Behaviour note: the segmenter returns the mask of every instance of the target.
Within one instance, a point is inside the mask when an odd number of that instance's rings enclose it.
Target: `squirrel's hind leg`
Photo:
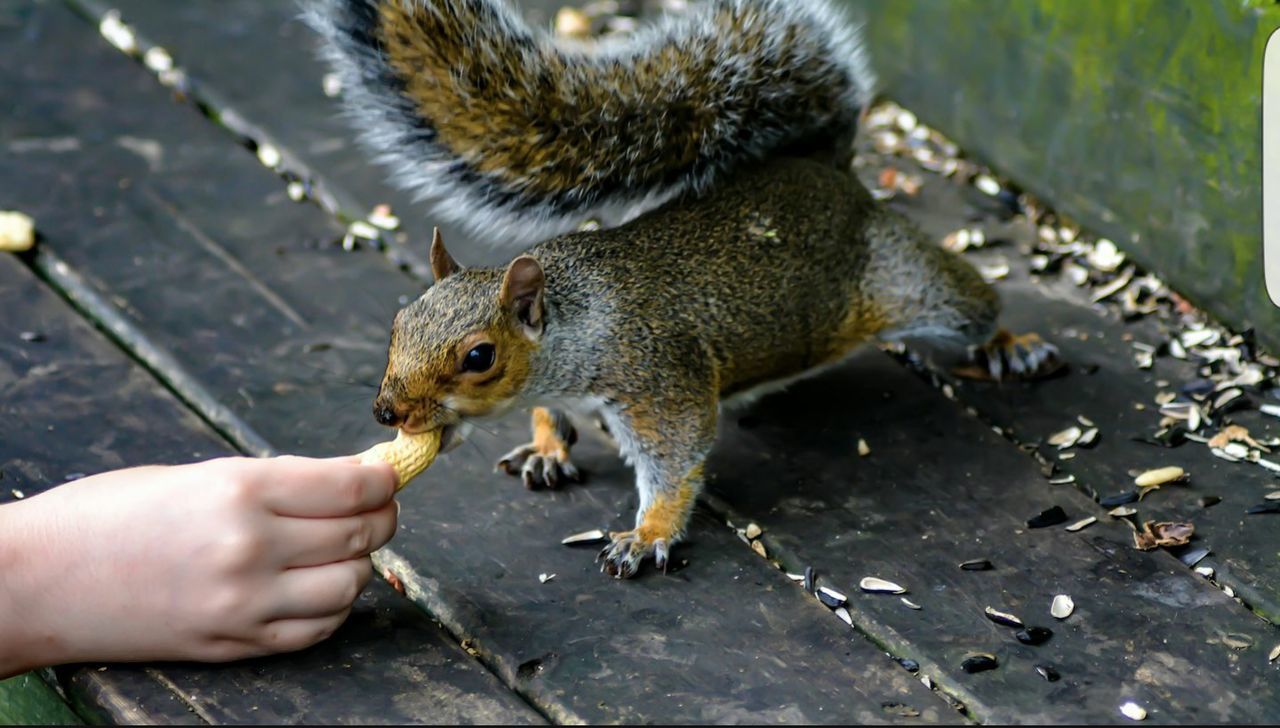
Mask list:
[[[1063,365],[1057,347],[1032,332],[1017,336],[997,326],[1000,304],[999,295],[967,261],[933,243],[901,214],[881,207],[866,228],[871,249],[866,280],[872,282],[864,292],[884,324],[878,337],[886,341],[919,340],[944,350],[963,350],[966,360],[952,370],[958,375],[992,380],[1045,378],[1060,371]]]
[[[533,489],[544,487],[555,489],[567,481],[581,481],[581,473],[571,461],[569,455],[570,448],[577,442],[577,434],[567,414],[562,410],[544,407],[535,407],[532,411],[532,441],[514,449],[502,457],[495,468],[521,477],[526,487]]]

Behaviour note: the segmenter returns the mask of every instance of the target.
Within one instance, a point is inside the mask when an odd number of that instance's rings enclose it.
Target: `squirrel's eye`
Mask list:
[[[462,370],[465,372],[482,372],[486,371],[493,365],[495,358],[495,348],[493,344],[486,343],[475,346],[467,353],[462,363]]]

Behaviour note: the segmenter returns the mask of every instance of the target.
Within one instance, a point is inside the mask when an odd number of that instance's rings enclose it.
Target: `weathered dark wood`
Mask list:
[[[322,82],[327,69],[318,59],[314,34],[299,20],[298,4],[287,0],[201,0],[179,3],[159,3],[139,0],[105,3],[94,0],[70,0],[93,18],[117,8],[146,41],[166,47],[188,74],[191,95],[209,106],[232,131],[257,140],[269,140],[284,152],[286,163],[312,180],[326,206],[352,218],[364,218],[377,204],[388,203],[402,219],[403,229],[391,238],[400,244],[392,252],[429,280],[426,252],[433,224],[437,224],[410,195],[389,185],[384,168],[370,164],[367,155],[356,145],[352,127],[338,115],[339,100],[325,95]],[[443,234],[464,264],[496,262],[493,251],[451,225],[443,225]],[[560,0],[521,0],[520,5],[532,23],[546,26],[561,4]]]
[[[0,309],[7,313],[0,317],[0,504],[33,495],[87,473],[133,465],[175,463],[231,453],[226,444],[170,396],[160,390],[153,378],[106,342],[11,255],[0,256]]]
[[[49,244],[111,296],[134,324],[279,449],[319,454],[350,452],[386,435],[368,415],[369,388],[381,371],[387,324],[401,296],[415,295],[421,286],[374,252],[349,253],[306,245],[308,239],[330,240],[336,229],[312,208],[287,203],[279,181],[188,107],[171,104],[147,74],[94,39],[89,26],[71,27],[57,13],[45,12],[13,41],[23,60],[5,63],[6,95],[24,100],[18,112],[0,122],[6,136],[75,138],[80,149],[60,154],[38,144],[21,165],[0,159],[0,192],[42,221]],[[631,475],[601,453],[583,452],[594,484],[559,494],[527,493],[516,482],[490,473],[496,455],[527,436],[522,415],[493,425],[495,437],[477,436],[477,445],[444,458],[428,479],[403,493],[402,531],[385,559],[398,568],[412,595],[433,610],[511,685],[556,720],[674,721],[699,716],[709,720],[902,721],[882,703],[906,703],[922,713],[914,722],[956,719],[947,706],[869,644],[801,595],[715,521],[699,521],[687,571],[621,584],[598,575],[591,553],[559,546],[561,536],[606,522],[619,526],[631,517]],[[540,572],[559,574],[546,585],[537,580]],[[149,142],[121,146],[124,136]]]
[[[228,665],[191,667],[73,666],[59,669],[59,677],[79,710],[96,719],[127,723],[272,722],[541,722],[541,717],[503,687],[441,629],[380,581],[358,602],[353,615],[332,639],[301,653]],[[10,314],[0,318],[0,473],[0,503],[34,495],[63,482],[65,473],[91,473],[132,465],[181,462],[231,454],[235,452],[144,371],[108,342],[11,255],[0,256],[0,309]],[[24,341],[23,332],[39,333],[39,341]]]
[[[1150,371],[1136,368],[1131,340],[1156,346],[1170,337],[1167,325],[1157,315],[1125,322],[1115,310],[1090,302],[1091,289],[1079,289],[1060,276],[1032,281],[1026,258],[1017,253],[1017,247],[1029,244],[1036,232],[1023,222],[999,223],[973,204],[985,196],[943,180],[928,177],[921,195],[894,202],[939,239],[949,231],[976,224],[986,228],[988,239],[1007,239],[1008,244],[969,254],[976,261],[1002,259],[1010,263],[1011,276],[997,284],[1005,302],[1003,321],[1015,331],[1036,331],[1058,345],[1075,371],[1070,376],[1029,385],[976,383],[948,378],[960,400],[1019,442],[1039,444],[1041,453],[1056,462],[1059,452],[1043,442],[1052,434],[1072,425],[1077,415],[1088,417],[1100,428],[1101,438],[1095,449],[1073,449],[1074,459],[1058,461],[1061,473],[1074,475],[1082,491],[1106,496],[1133,488],[1131,471],[1176,464],[1193,473],[1190,486],[1164,488],[1137,504],[1143,520],[1190,520],[1197,526],[1196,545],[1212,548],[1215,553],[1202,564],[1215,567],[1218,582],[1231,586],[1244,601],[1272,621],[1280,621],[1280,565],[1274,557],[1277,540],[1275,524],[1266,516],[1246,515],[1245,509],[1260,502],[1278,484],[1271,472],[1253,464],[1232,464],[1215,457],[1202,444],[1192,443],[1170,450],[1133,442],[1158,430],[1157,392],[1173,390],[1199,377],[1195,362],[1160,356]],[[1231,420],[1248,427],[1261,440],[1280,432],[1280,422],[1254,411],[1231,412]],[[1196,503],[1204,495],[1220,495],[1222,503],[1206,510]],[[1085,374],[1094,365],[1097,373]]]
[[[1029,530],[1026,519],[1058,504],[1074,519],[1106,512],[1073,488],[1048,486],[1032,461],[883,354],[867,350],[836,371],[763,400],[741,420],[730,420],[708,466],[712,490],[746,520],[755,521],[790,572],[813,566],[823,583],[849,595],[854,620],[897,656],[918,660],[924,673],[965,702],[975,717],[984,722],[1119,722],[1119,704],[1132,698],[1151,711],[1152,720],[1178,723],[1268,720],[1280,707],[1266,655],[1280,634],[1166,554],[1135,551],[1126,525],[1103,522],[1075,535],[1058,527]],[[1014,641],[1014,630],[991,623],[982,613],[986,606],[1020,615],[1028,624],[1049,627],[1056,633],[1048,643],[1034,648]],[[870,575],[902,584],[922,610],[911,610],[894,595],[860,593],[858,581]],[[959,669],[966,652],[996,653],[1001,664],[998,670],[969,675]],[[1074,597],[1076,613],[1062,623],[1048,614],[1052,598],[1061,592]],[[1237,652],[1222,642],[1226,633],[1246,634],[1253,646]],[[1040,663],[1056,666],[1062,681],[1048,684],[1033,669]],[[996,567],[989,571],[963,571],[959,562],[987,558]],[[859,458],[855,443],[865,437],[871,454]]]

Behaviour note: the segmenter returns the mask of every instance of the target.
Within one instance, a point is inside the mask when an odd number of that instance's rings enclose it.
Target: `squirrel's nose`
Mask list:
[[[388,405],[380,403],[375,403],[374,410],[375,419],[381,424],[386,426],[393,427],[400,425],[403,420],[394,410],[393,408]]]

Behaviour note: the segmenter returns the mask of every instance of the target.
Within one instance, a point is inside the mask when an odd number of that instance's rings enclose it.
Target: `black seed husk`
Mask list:
[[[998,661],[994,656],[986,654],[980,654],[978,655],[972,655],[964,659],[961,665],[964,672],[971,674],[998,668]]]
[[[989,560],[982,559],[980,560],[973,560],[962,562],[959,566],[962,570],[971,571],[980,571],[991,570],[993,567]]]
[[[1049,682],[1055,682],[1060,679],[1060,675],[1056,669],[1048,665],[1037,665],[1035,668],[1036,672]]]
[[[1113,508],[1118,506],[1136,502],[1139,498],[1139,493],[1135,490],[1133,490],[1111,495],[1101,499],[1099,503],[1102,507]]]
[[[1206,495],[1198,499],[1198,505],[1203,508],[1208,508],[1220,503],[1223,499],[1219,496],[1213,495]]]
[[[1033,529],[1049,527],[1061,524],[1068,520],[1068,516],[1060,506],[1054,506],[1027,521],[1027,527]]]
[[[847,600],[839,598],[821,590],[817,590],[816,593],[817,598],[826,606],[833,609],[843,606]]]
[[[1253,506],[1247,509],[1247,514],[1263,514],[1280,513],[1280,501],[1272,501],[1269,502]]]
[[[815,576],[813,566],[805,566],[803,587],[806,592],[813,593],[815,592]]]
[[[920,668],[919,662],[908,658],[904,658],[899,660],[900,665],[909,672],[914,673],[918,672]]]
[[[1049,640],[1053,634],[1050,629],[1042,627],[1033,626],[1019,631],[1015,633],[1015,637],[1020,643],[1031,645],[1040,645]]]
[[[1177,557],[1187,566],[1193,567],[1210,554],[1210,549],[1203,547],[1197,547],[1188,550]]]
[[[19,334],[20,339],[25,342],[36,343],[45,341],[45,337],[42,333],[33,331],[24,331]]]

